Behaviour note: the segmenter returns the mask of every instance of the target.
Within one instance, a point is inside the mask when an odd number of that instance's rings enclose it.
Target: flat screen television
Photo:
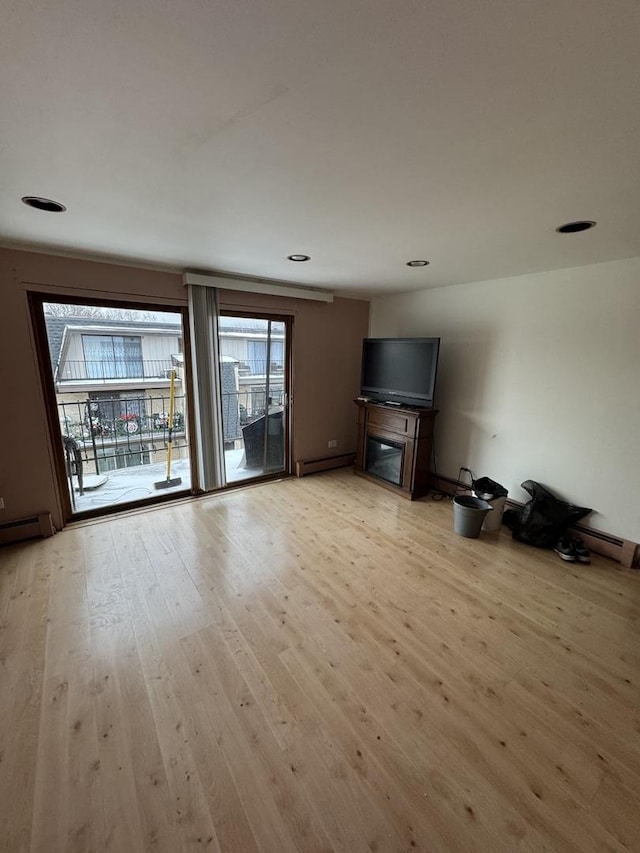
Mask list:
[[[433,406],[440,344],[440,338],[368,338],[363,340],[363,349],[361,387],[361,396],[377,402],[384,402],[409,406],[429,408]]]

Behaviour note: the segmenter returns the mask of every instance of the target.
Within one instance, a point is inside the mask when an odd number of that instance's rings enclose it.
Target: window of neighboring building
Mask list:
[[[98,379],[139,378],[144,376],[143,368],[141,336],[89,335],[82,334],[82,340],[87,378]]]
[[[132,391],[130,392],[90,392],[89,397],[90,419],[95,434],[106,435],[119,431],[129,433],[138,432],[142,425],[142,419],[146,416],[145,405],[145,396],[143,391]]]
[[[266,373],[267,346],[267,342],[263,340],[258,341],[254,340],[247,340],[247,348],[248,360],[251,374],[261,375]],[[284,360],[284,346],[283,341],[271,341],[271,369],[282,369]]]
[[[283,341],[271,341],[271,370],[282,370],[284,366],[284,345]]]
[[[149,464],[151,460],[147,445],[139,444],[132,444],[127,447],[101,448],[97,448],[97,456],[100,461],[100,470],[103,472]]]

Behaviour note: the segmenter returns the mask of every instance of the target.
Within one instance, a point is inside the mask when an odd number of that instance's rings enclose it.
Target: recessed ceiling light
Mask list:
[[[423,267],[428,266],[430,262],[426,260],[417,259],[413,260],[407,262],[406,265],[410,267]]]
[[[570,233],[576,233],[594,228],[597,222],[591,221],[583,220],[585,221],[575,221],[567,223],[556,228],[556,232],[565,234]]]
[[[66,206],[53,200],[41,197],[29,196],[25,196],[20,200],[26,205],[39,210],[55,213],[65,212],[67,210]]]
[[[287,259],[294,262],[305,262],[310,260],[310,256],[303,254],[294,254],[287,256]]]

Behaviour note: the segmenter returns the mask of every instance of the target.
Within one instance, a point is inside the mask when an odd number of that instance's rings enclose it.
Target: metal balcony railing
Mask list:
[[[252,422],[265,415],[267,407],[266,386],[262,387],[222,393],[222,416],[224,441],[229,442],[242,439],[242,428]],[[284,397],[284,389],[270,388],[269,393],[269,410],[283,405]]]
[[[168,379],[170,371],[175,366],[170,359],[151,360],[129,359],[111,361],[107,360],[73,360],[65,361],[63,366],[57,370],[56,376],[57,382],[89,380],[142,379]]]
[[[58,402],[57,406],[70,477],[76,476],[82,491],[81,478],[93,474],[102,475],[112,471],[163,461],[167,444],[169,421],[169,396],[163,394],[143,395],[124,398],[116,393],[95,399],[89,397],[73,402]],[[284,389],[270,387],[268,401],[264,385],[245,390],[222,393],[223,433],[226,451],[245,447],[243,428],[253,424],[258,428],[268,409],[270,418],[277,418],[284,402]],[[182,395],[175,397],[175,410],[173,422],[173,439],[174,459],[185,457],[188,446],[188,434],[186,428],[186,397]],[[269,453],[275,452],[280,468],[282,464],[282,450],[274,439],[270,439]],[[265,469],[271,464],[269,456]]]
[[[131,467],[152,462],[152,453],[166,450],[169,422],[169,394],[122,399],[118,397],[58,403],[58,412],[65,445],[71,440],[75,444],[85,473],[101,474],[118,468]],[[186,414],[186,397],[182,395],[174,399],[173,433],[174,451],[179,451],[188,446],[185,418]]]

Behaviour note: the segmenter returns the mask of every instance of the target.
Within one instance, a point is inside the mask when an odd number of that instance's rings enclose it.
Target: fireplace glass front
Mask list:
[[[374,436],[367,436],[365,472],[398,486],[402,485],[402,468],[404,449],[403,445],[387,439],[381,439]]]

